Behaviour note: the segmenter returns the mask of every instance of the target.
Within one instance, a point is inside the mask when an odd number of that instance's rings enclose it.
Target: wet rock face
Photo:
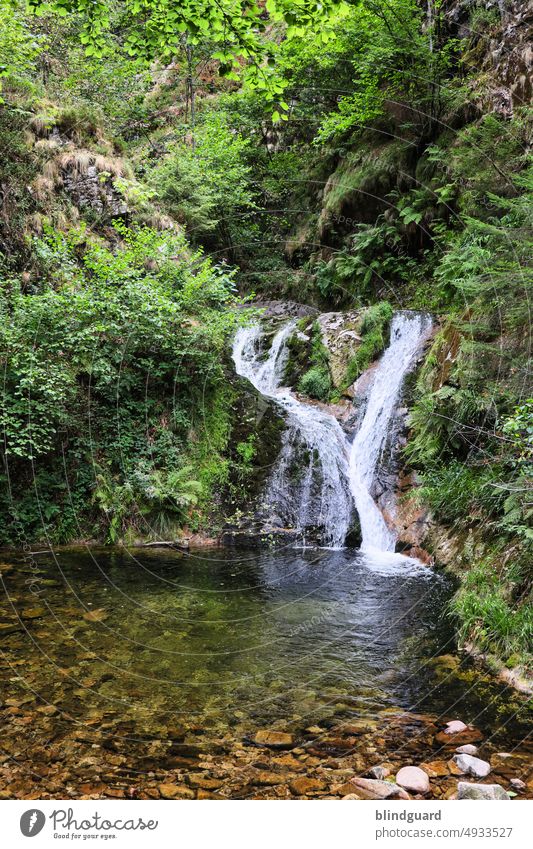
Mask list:
[[[293,301],[285,301],[275,300],[269,301],[259,299],[253,303],[254,308],[263,309],[263,316],[265,319],[282,320],[287,320],[293,318],[305,318],[309,316],[314,316],[318,314],[318,310],[310,305],[300,303]]]
[[[518,2],[511,2],[503,18],[501,36],[491,40],[486,64],[493,72],[498,81],[502,83],[502,87],[494,91],[494,105],[497,111],[510,116],[514,108],[530,103],[533,95],[533,49],[531,43],[531,27],[533,23],[532,7],[528,0],[518,0]]]
[[[88,209],[101,216],[108,218],[119,217],[128,213],[128,207],[124,200],[115,188],[111,179],[108,175],[99,171],[96,165],[89,165],[82,170],[71,168],[64,169],[62,177],[63,186],[77,207],[81,209]]]
[[[478,58],[477,63],[485,78],[489,79],[491,108],[505,117],[511,117],[515,108],[529,103],[533,94],[533,50],[531,44],[531,27],[533,23],[533,17],[530,0],[511,0],[511,2],[495,2],[490,5],[495,14],[495,22],[486,33],[474,32],[470,24],[471,4],[462,0],[453,0],[448,5],[446,16],[452,33],[463,39],[469,39],[473,44]]]
[[[361,344],[360,328],[364,310],[326,313],[319,314],[316,319],[320,327],[323,343],[328,352],[329,366],[333,385],[339,389],[344,383],[349,362]]]

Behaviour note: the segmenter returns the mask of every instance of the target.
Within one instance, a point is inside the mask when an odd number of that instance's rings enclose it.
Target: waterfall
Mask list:
[[[258,325],[239,329],[234,342],[233,355],[237,373],[249,380],[261,394],[274,401],[285,411],[287,422],[281,452],[271,473],[264,499],[280,516],[286,524],[296,529],[304,541],[309,534],[319,538],[323,545],[333,548],[343,547],[354,512],[348,472],[349,452],[345,434],[334,416],[316,406],[302,403],[287,389],[280,386],[288,356],[286,344],[297,324],[290,321],[276,333],[266,358],[262,357],[261,344],[264,336]]]
[[[360,520],[362,536],[362,548],[384,551],[394,551],[396,539],[394,532],[387,526],[380,510],[371,495],[371,490],[379,460],[387,439],[393,414],[397,405],[404,378],[414,364],[417,356],[431,329],[430,316],[418,313],[396,313],[392,320],[389,345],[376,366],[372,383],[369,391],[365,413],[352,444],[349,463],[350,486]]]
[[[407,312],[396,314],[392,320],[389,346],[374,369],[373,379],[367,394],[364,414],[351,445],[337,419],[322,407],[300,402],[289,390],[281,385],[288,358],[287,342],[295,331],[296,321],[289,321],[275,334],[269,349],[264,350],[265,334],[258,324],[239,329],[234,340],[233,357],[237,373],[248,379],[263,396],[272,400],[284,410],[287,422],[280,454],[271,473],[265,494],[265,501],[285,524],[296,529],[304,542],[309,535],[331,548],[341,548],[344,544],[356,509],[361,524],[362,548],[366,550],[394,551],[396,541],[372,495],[376,472],[385,446],[405,375],[413,366],[423,343],[432,329],[429,316]]]

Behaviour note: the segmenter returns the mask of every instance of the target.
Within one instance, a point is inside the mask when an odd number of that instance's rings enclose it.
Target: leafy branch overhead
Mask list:
[[[266,29],[283,25],[285,40],[299,39],[314,28],[320,28],[322,42],[326,43],[334,34],[332,15],[345,7],[343,0],[301,0],[297,3],[286,0],[267,0],[266,4],[253,0],[126,0],[118,4],[98,0],[29,0],[30,7],[39,14],[51,10],[62,16],[75,13],[80,16],[83,23],[80,38],[87,56],[103,57],[109,49],[109,32],[117,26],[123,33],[125,50],[132,56],[140,56],[148,60],[156,59],[170,60],[178,50],[184,34],[189,44],[195,45],[208,38],[213,46],[213,56],[220,64],[220,74],[235,79],[241,74],[243,62],[247,65],[249,84],[263,91],[268,100],[278,100],[284,88],[269,75],[269,66],[275,62],[274,44],[264,37]],[[287,106],[282,102],[278,106],[282,110]]]

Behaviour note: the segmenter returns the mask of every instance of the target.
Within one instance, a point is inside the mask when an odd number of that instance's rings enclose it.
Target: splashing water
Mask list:
[[[394,532],[388,527],[380,510],[371,495],[371,490],[379,460],[389,432],[391,421],[397,405],[404,378],[415,363],[416,357],[431,330],[431,321],[428,315],[416,313],[396,313],[392,320],[389,345],[376,367],[363,419],[353,441],[350,453],[349,468],[350,486],[360,520],[363,550],[374,549],[381,551],[394,551],[396,540]]]
[[[298,531],[303,540],[311,533],[327,547],[339,548],[344,545],[356,509],[360,519],[363,549],[394,552],[395,534],[387,525],[371,493],[381,453],[385,444],[404,378],[416,360],[417,354],[432,328],[429,317],[414,313],[397,313],[392,320],[390,344],[376,367],[363,418],[351,446],[336,418],[321,407],[302,403],[286,388],[280,386],[288,358],[287,343],[296,328],[296,321],[287,322],[275,335],[266,357],[262,348],[265,336],[259,324],[240,329],[235,338],[233,356],[237,373],[248,379],[260,393],[282,407],[286,414],[287,424],[281,451],[271,474],[264,499],[287,524]]]
[[[282,327],[275,336],[266,359],[261,360],[261,343],[263,334],[257,325],[239,330],[234,343],[233,356],[238,374],[249,379],[259,392],[274,401],[284,409],[288,421],[280,454],[272,471],[265,495],[265,500],[287,524],[296,529],[304,540],[309,533],[319,534],[321,543],[329,548],[341,548],[344,544],[354,512],[348,474],[348,446],[344,432],[333,415],[317,407],[302,403],[287,389],[279,386],[288,357],[286,343],[294,331],[297,322],[290,322]]]

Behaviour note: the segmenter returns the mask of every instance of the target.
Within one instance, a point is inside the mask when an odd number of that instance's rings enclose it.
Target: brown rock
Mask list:
[[[350,780],[355,787],[356,794],[357,793],[365,798],[373,800],[395,798],[409,798],[408,794],[395,784],[393,783],[380,780],[355,777]]]
[[[103,621],[108,618],[109,614],[104,608],[94,609],[83,614],[83,619],[90,622],[99,622]]]
[[[527,773],[528,766],[527,759],[516,753],[500,753],[493,754],[490,758],[490,763],[493,770],[499,774],[508,777],[514,776],[517,772],[521,772],[525,769]]]
[[[278,757],[272,759],[272,763],[281,766],[285,767],[293,771],[298,772],[306,769],[305,765],[291,754]]]
[[[222,781],[218,779],[208,777],[207,775],[197,774],[193,774],[189,776],[189,782],[192,787],[198,787],[207,790],[212,790],[220,788],[222,785]]]
[[[459,776],[464,774],[464,771],[459,767],[458,766],[453,759],[452,759],[447,762],[447,766],[449,770],[449,772],[453,775]]]
[[[120,799],[125,798],[125,793],[124,789],[120,788],[107,787],[104,791],[104,795],[112,798],[116,798]]]
[[[284,783],[285,779],[283,775],[268,771],[261,771],[251,777],[251,783],[255,785],[262,785],[271,786]]]
[[[483,739],[483,735],[479,730],[472,728],[467,728],[466,730],[455,733],[447,733],[444,731],[439,732],[434,739],[441,745],[457,747],[457,746],[481,741]]]
[[[222,797],[214,793],[202,788],[199,788],[197,794],[197,800],[220,800]]]
[[[291,781],[289,786],[291,791],[294,795],[306,795],[326,789],[326,783],[319,779],[314,778],[300,777]]]
[[[56,714],[58,712],[58,708],[53,705],[46,705],[36,708],[37,712],[49,716]]]
[[[287,733],[273,730],[264,729],[257,732],[254,737],[254,741],[257,745],[277,749],[291,749],[294,745],[294,739],[292,735]]]
[[[334,785],[331,789],[334,793],[343,797],[343,798],[348,795],[352,794],[354,791],[354,785],[350,782],[346,782],[338,785]]]
[[[450,771],[448,765],[443,761],[437,760],[429,762],[420,764],[420,768],[424,770],[431,777],[437,777],[444,776],[448,775]]]
[[[195,792],[190,788],[183,784],[165,784],[167,783],[158,785],[159,792],[161,797],[168,800],[179,798],[184,799],[195,799]]]

